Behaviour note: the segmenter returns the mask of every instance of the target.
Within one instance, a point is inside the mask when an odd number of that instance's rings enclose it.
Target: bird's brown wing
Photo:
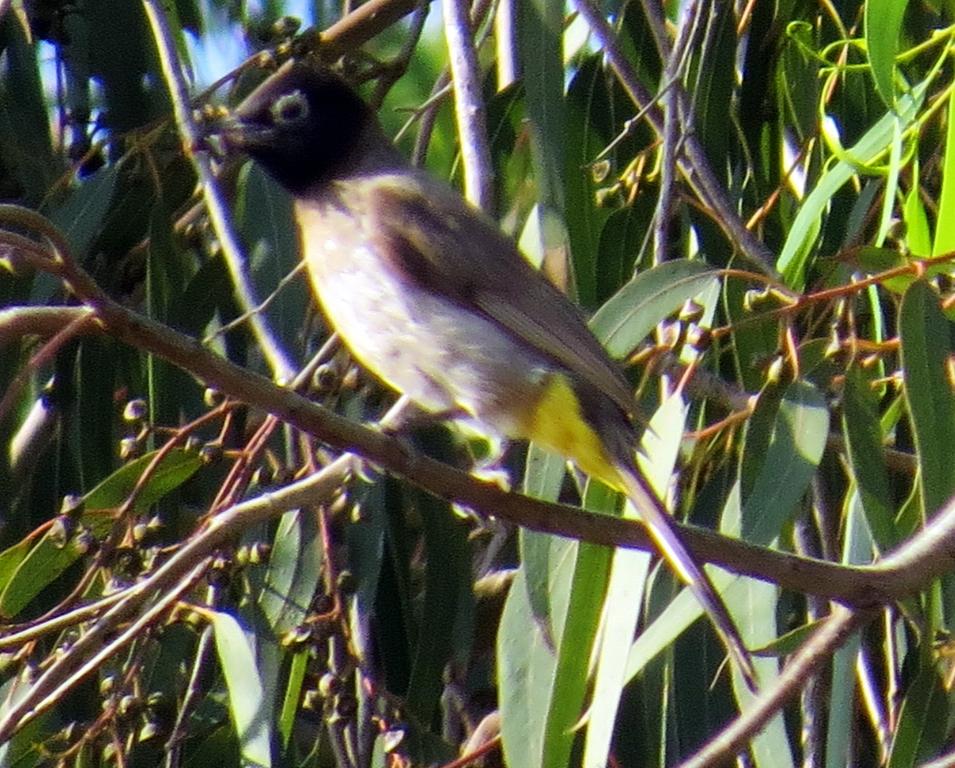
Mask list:
[[[625,414],[632,414],[634,408],[631,390],[620,369],[609,357],[588,328],[580,311],[521,256],[515,245],[488,218],[468,205],[459,195],[441,183],[423,175],[383,175],[361,179],[364,213],[375,222],[370,226],[382,254],[391,260],[392,266],[403,274],[469,309],[485,314],[524,342],[536,348],[608,396]]]

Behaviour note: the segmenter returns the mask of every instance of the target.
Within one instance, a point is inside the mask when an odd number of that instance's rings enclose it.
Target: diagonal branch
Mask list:
[[[56,245],[55,257],[39,261],[33,251],[23,255],[37,268],[49,271],[67,282],[78,297],[96,312],[98,323],[108,334],[130,345],[159,356],[221,392],[267,412],[335,448],[357,454],[433,494],[533,530],[610,546],[650,549],[642,524],[563,505],[546,503],[504,490],[410,450],[400,440],[353,422],[215,354],[195,340],[125,308],[107,296],[65,251],[66,243],[46,219],[27,209],[0,205],[0,226],[6,221],[32,228]],[[955,566],[950,550],[955,534],[955,501],[939,511],[926,527],[878,565],[860,567],[845,566],[772,550],[690,526],[681,526],[687,545],[697,557],[735,573],[778,584],[784,588],[825,597],[850,605],[867,606],[890,602],[917,591]]]

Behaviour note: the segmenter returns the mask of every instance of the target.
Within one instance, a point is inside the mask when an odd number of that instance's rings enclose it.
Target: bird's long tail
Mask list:
[[[656,548],[675,573],[689,588],[708,615],[717,633],[750,689],[757,691],[756,674],[751,657],[724,603],[715,590],[710,580],[683,544],[671,517],[638,468],[634,466],[622,466],[618,464],[615,468],[624,491],[639,513]]]

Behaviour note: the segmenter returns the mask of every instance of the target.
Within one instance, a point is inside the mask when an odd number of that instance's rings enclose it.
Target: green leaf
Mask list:
[[[0,594],[0,615],[8,617],[17,615],[41,592],[88,551],[88,545],[73,537],[64,543],[58,535],[48,531],[17,565],[15,571]],[[125,502],[155,454],[148,454],[122,467],[101,483],[84,497],[84,511],[78,523],[78,530],[87,529],[94,538],[103,538],[114,523],[113,513]],[[165,456],[138,496],[131,511],[134,514],[147,508],[171,491],[177,488],[203,465],[196,453],[175,448]],[[19,555],[20,544],[2,555],[13,559]]]
[[[543,745],[547,708],[556,667],[556,658],[549,641],[535,617],[528,596],[528,591],[523,568],[518,570],[509,592],[501,619],[496,649],[497,665],[496,680],[499,688],[502,742],[506,765],[536,768],[542,765]]]
[[[625,358],[642,342],[658,323],[676,311],[688,300],[694,298],[717,279],[715,270],[700,261],[673,260],[638,274],[609,300],[591,319],[590,327],[612,357],[619,359]]]
[[[246,764],[265,767],[271,765],[271,721],[262,715],[269,710],[256,663],[254,646],[235,618],[228,614],[214,611],[210,615],[215,638],[216,649],[228,692],[229,709],[240,744],[242,757]]]
[[[273,540],[267,569],[263,578],[263,587],[258,596],[258,603],[272,632],[280,637],[301,623],[305,618],[322,575],[323,551],[320,540],[316,515],[312,512],[295,509],[285,512],[281,518]]]
[[[955,233],[949,224],[955,216],[955,100],[950,93],[949,97],[944,144],[944,158],[942,168],[942,184],[941,191],[938,201],[938,213],[934,244],[932,252],[933,256],[938,256],[955,251]]]
[[[936,755],[945,743],[950,713],[948,697],[934,665],[923,659],[919,673],[906,692],[900,712],[898,725],[893,738],[888,764],[889,768],[911,768]]]
[[[518,45],[524,83],[539,201],[543,209],[550,209],[562,214],[564,207],[564,181],[563,176],[565,104],[564,100],[563,35],[563,7],[547,0],[528,0],[520,4],[521,15],[519,20]]]
[[[76,362],[76,429],[75,433],[77,460],[85,489],[92,479],[106,476],[116,467],[115,448],[121,435],[116,406],[113,399],[117,386],[122,357],[130,352],[111,339],[94,337],[82,339],[78,347]]]
[[[951,459],[951,449],[955,442],[955,401],[948,372],[948,360],[952,353],[951,328],[941,310],[938,295],[926,281],[920,280],[912,285],[903,297],[899,315],[903,382],[914,434],[919,470],[919,481],[922,494],[923,515],[931,517],[955,492],[955,463]]]
[[[468,542],[468,531],[447,503],[421,491],[415,491],[415,507],[422,518],[426,555],[423,601],[407,693],[405,699],[408,712],[422,723],[430,723],[438,709],[445,681],[445,671],[452,658],[466,663],[472,638],[473,598],[471,587],[471,560]]]
[[[864,5],[865,17],[864,21],[866,45],[872,74],[876,89],[882,99],[891,110],[895,105],[895,80],[896,66],[895,59],[898,52],[898,39],[908,0],[868,0]]]
[[[727,590],[725,596],[727,608],[731,611],[744,642],[750,647],[763,645],[775,639],[776,629],[774,623],[765,619],[778,611],[779,591],[774,584],[748,579],[738,579],[731,589]],[[777,713],[755,736],[750,743],[755,765],[777,768],[791,768],[795,763],[784,719],[781,713]],[[773,658],[754,658],[753,663],[760,681],[770,681],[778,678],[780,661]],[[733,686],[739,708],[745,712],[756,696],[746,687],[738,673],[733,674]]]
[[[841,187],[852,178],[860,173],[859,163],[868,163],[876,159],[888,148],[897,129],[906,130],[915,119],[928,88],[929,80],[925,80],[899,99],[896,111],[887,113],[833,166],[825,171],[805,199],[790,229],[776,266],[788,285],[797,290],[804,288],[806,268],[819,231],[822,216]]]
[[[133,512],[142,511],[185,482],[202,466],[202,461],[197,452],[177,448],[167,452],[138,495],[133,506]],[[151,452],[123,466],[88,492],[84,498],[86,512],[97,510],[113,510],[124,503],[139,481],[146,468],[155,458],[157,452]],[[85,515],[82,522],[87,522]]]
[[[644,257],[644,249],[651,245],[647,234],[652,231],[652,223],[655,210],[655,201],[648,195],[639,195],[633,204],[612,213],[601,230],[597,251],[596,272],[596,299],[601,304],[607,301],[633,277],[636,267]]]
[[[248,256],[257,299],[261,302],[269,300],[264,312],[270,326],[276,330],[287,349],[297,348],[302,330],[302,321],[312,303],[304,273],[295,278],[296,269],[300,266],[300,256],[296,237],[290,196],[254,164],[250,164],[243,178],[241,204],[237,224],[244,240],[248,245]]]
[[[756,481],[764,467],[768,449],[774,434],[775,426],[784,392],[777,382],[769,381],[756,399],[755,407],[747,424],[738,473],[740,498],[741,504],[745,504],[749,497]],[[727,532],[733,535],[739,535],[738,520],[736,529],[730,528]],[[724,515],[723,527],[727,526]]]
[[[90,245],[100,231],[113,200],[113,196],[119,176],[118,166],[110,166],[95,173],[70,192],[66,199],[48,214],[50,221],[59,228],[66,238],[75,259],[83,259],[86,255]]]
[[[613,98],[607,87],[602,57],[595,54],[587,56],[568,86],[566,101],[566,118],[562,134],[567,155],[564,176],[565,207],[564,212],[577,280],[577,299],[583,306],[594,307],[597,293],[596,283],[605,277],[598,264],[598,243],[602,242],[604,225],[612,211],[596,204],[596,187],[590,165],[609,140],[606,134],[608,130],[612,130]],[[625,280],[617,280],[613,286],[614,291]]]
[[[900,541],[894,522],[895,507],[884,456],[883,439],[875,398],[865,376],[858,366],[853,365],[846,374],[843,396],[843,431],[846,439],[849,466],[860,495],[867,522],[873,537],[881,552],[886,552]]]
[[[18,23],[17,16],[24,11],[13,9],[13,13],[5,14],[0,27],[0,51],[3,51],[4,63],[0,71],[0,164],[3,168],[4,184],[3,197],[21,197],[29,205],[37,205],[49,194],[51,186],[64,169],[64,164],[54,151],[49,119],[54,115],[44,97],[44,84],[41,76],[35,38],[31,40],[31,31],[27,23]],[[14,177],[16,185],[11,188],[9,176]]]
[[[29,538],[22,540],[3,551],[0,555],[0,591],[5,590],[10,581],[14,576],[21,563],[31,550],[33,543]]]
[[[549,768],[563,768],[568,764],[575,736],[575,728],[584,713],[584,700],[588,685],[591,653],[600,624],[599,619],[604,601],[613,552],[610,548],[582,542],[579,546],[571,593],[562,633],[558,641],[558,653],[544,733],[542,765]]]
[[[785,656],[794,653],[815,631],[824,620],[817,619],[789,631],[760,647],[752,650],[753,656]]]
[[[299,709],[309,661],[309,652],[304,650],[294,654],[290,663],[287,682],[278,723],[279,734],[283,750],[288,751]]]
[[[855,727],[856,686],[858,679],[860,633],[855,631],[841,647],[836,650],[832,662],[832,683],[826,743],[827,764],[833,766],[850,764],[857,733]],[[872,559],[873,544],[861,507],[858,494],[853,493],[845,501],[843,547],[842,563],[854,565],[868,563]]]
[[[22,560],[0,596],[0,615],[7,618],[16,616],[41,592],[88,551],[88,547],[80,544],[76,538],[64,542],[47,533]]]
[[[816,388],[798,380],[788,387],[780,404],[773,431],[762,466],[742,507],[742,537],[754,543],[768,545],[779,533],[783,525],[788,522],[805,492],[822,456],[828,435],[829,415],[826,401]]]
[[[717,159],[727,158],[735,147],[736,133],[727,129],[727,104],[732,102],[737,92],[738,77],[736,62],[739,55],[739,46],[735,28],[737,17],[731,5],[721,3],[713,6],[707,23],[708,27],[706,44],[692,47],[688,52],[691,56],[691,71],[688,77],[694,84],[693,97],[695,105],[695,129],[715,168],[719,167]]]
[[[559,275],[571,267],[565,211],[565,189],[564,166],[565,156],[564,128],[565,118],[563,52],[563,9],[561,5],[545,0],[528,0],[519,4],[518,45],[526,97],[526,104],[537,193],[537,207],[530,215],[536,218],[538,248],[528,246],[528,252],[540,252],[545,269],[555,269]],[[567,283],[573,287],[572,276]]]
[[[553,563],[571,562],[576,553],[577,543],[571,540],[525,530],[520,530],[519,538],[521,569],[524,573],[523,583],[528,592],[527,597],[533,614],[552,644],[554,635],[551,630],[552,622],[563,620],[554,616],[551,604],[560,603],[560,596],[565,594],[569,580],[569,573],[558,576],[561,572]],[[532,443],[528,449],[523,480],[523,492],[532,497],[549,501],[557,501],[566,473],[567,463],[565,459]],[[556,588],[561,583],[565,588]]]
[[[911,173],[912,185],[905,197],[902,212],[905,225],[905,242],[910,253],[917,258],[925,258],[932,254],[932,243],[930,225],[920,194],[921,189],[918,157],[917,152],[913,159]]]
[[[832,693],[830,702],[826,743],[827,765],[836,766],[849,765],[852,761],[850,749],[857,729],[855,692],[857,689],[860,639],[858,633],[854,633],[844,645],[836,650],[832,662]]]

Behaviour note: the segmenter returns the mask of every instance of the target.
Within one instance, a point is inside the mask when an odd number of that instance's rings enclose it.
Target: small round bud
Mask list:
[[[102,678],[99,684],[99,690],[100,696],[105,698],[112,694],[115,688],[115,677],[111,675]]]
[[[600,208],[608,208],[617,207],[622,203],[619,185],[615,185],[610,187],[605,187],[599,188],[595,191],[594,196],[596,206]]]
[[[120,459],[125,462],[139,457],[141,453],[140,441],[134,437],[125,437],[120,442]]]
[[[61,515],[75,519],[83,513],[85,506],[85,500],[83,496],[72,494],[68,494],[62,499],[60,510]]]
[[[48,534],[49,539],[57,549],[63,549],[69,541],[75,530],[76,524],[73,519],[67,516],[61,515],[53,520],[49,529]]]
[[[149,719],[142,727],[139,732],[138,737],[140,742],[146,742],[159,736],[162,735],[162,730],[157,722]]]
[[[701,352],[706,351],[712,345],[712,333],[710,329],[693,324],[688,328],[686,342],[694,349]]]
[[[217,407],[223,403],[225,399],[221,392],[211,387],[207,387],[204,391],[203,396],[203,403],[209,407]]]
[[[215,464],[221,460],[223,456],[223,448],[220,442],[209,442],[202,446],[199,452],[200,459],[204,464],[209,465]]]
[[[702,319],[705,309],[702,305],[691,299],[685,302],[679,311],[678,318],[685,323],[698,323]]]
[[[782,379],[785,364],[784,359],[780,356],[776,356],[770,365],[767,375],[767,380],[774,383],[779,383]]]
[[[91,531],[83,526],[78,532],[74,538],[73,543],[74,550],[79,554],[84,555],[93,549],[97,542]]]
[[[271,551],[271,547],[266,542],[254,542],[249,548],[249,563],[253,565],[259,565],[268,557]]]
[[[834,359],[838,358],[842,351],[843,347],[841,338],[834,332],[830,337],[829,341],[824,349],[823,356],[826,359]]]
[[[357,586],[354,576],[349,570],[342,570],[339,574],[336,581],[336,585],[338,589],[342,594],[347,595],[353,594]]]
[[[341,388],[345,391],[355,391],[358,387],[360,380],[360,374],[358,368],[352,364],[348,369],[342,378]]]
[[[329,594],[321,593],[313,601],[313,609],[315,613],[322,614],[328,614],[334,609],[335,605],[334,599]]]
[[[302,708],[308,711],[317,711],[322,702],[322,698],[316,690],[310,690],[305,692],[302,699]]]
[[[342,690],[342,681],[335,675],[330,672],[326,672],[320,679],[318,685],[318,691],[323,698],[328,698],[338,693]]]
[[[142,702],[138,697],[128,694],[121,697],[117,706],[117,714],[124,719],[129,719],[139,714],[142,710]]]
[[[54,739],[68,744],[73,743],[78,731],[78,725],[76,721],[71,721],[54,735]]]
[[[744,293],[742,305],[745,311],[750,312],[755,310],[758,305],[766,301],[768,297],[767,291],[763,289],[750,289]]]
[[[328,394],[333,392],[338,378],[335,367],[327,363],[318,366],[313,374],[311,382],[311,388],[316,395]]]
[[[348,692],[343,692],[337,698],[335,702],[335,712],[343,719],[349,720],[353,718],[357,710],[357,701],[354,695]]]
[[[601,184],[608,178],[611,170],[611,164],[609,160],[603,159],[592,163],[590,167],[591,177],[594,183]]]
[[[305,624],[296,626],[284,633],[280,641],[282,646],[288,648],[296,648],[307,644],[312,638],[311,628]]]
[[[406,732],[402,729],[395,728],[387,731],[382,735],[382,746],[385,754],[390,753],[397,749],[404,740]]]
[[[202,615],[195,611],[189,611],[187,612],[180,613],[181,619],[184,624],[198,631],[202,629],[206,622]]]
[[[660,324],[660,343],[664,348],[671,349],[675,349],[681,342],[683,331],[683,325],[679,322],[665,321]]]
[[[272,25],[271,32],[275,39],[292,37],[300,28],[302,23],[300,19],[290,16],[283,16],[275,21]]]
[[[145,399],[137,398],[127,402],[123,411],[123,419],[128,423],[139,423],[148,417],[148,405]]]
[[[139,522],[133,525],[132,532],[133,540],[137,543],[142,543],[148,534],[148,530],[146,524],[143,522]]]
[[[266,465],[262,465],[255,470],[252,475],[251,482],[254,485],[259,487],[272,485],[273,479],[273,473],[271,467]]]

